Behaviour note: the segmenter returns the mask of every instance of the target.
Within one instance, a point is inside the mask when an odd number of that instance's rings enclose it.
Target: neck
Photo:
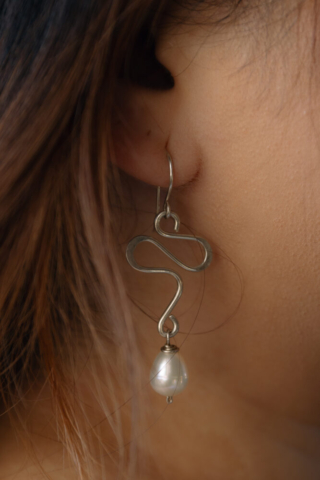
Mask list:
[[[191,369],[194,386],[175,398],[172,405],[166,405],[164,398],[151,395],[151,401],[148,406],[148,420],[138,438],[141,457],[148,470],[138,478],[142,480],[159,480],[165,477],[169,480],[176,478],[192,479],[197,478],[217,478],[221,479],[242,478],[253,480],[273,479],[318,480],[320,476],[320,428],[282,415],[247,400],[223,387],[217,382],[213,384],[210,369],[203,364],[202,376],[194,376],[200,364],[198,359]],[[31,438],[39,463],[29,455],[5,416],[0,420],[1,440],[0,452],[1,478],[8,480],[16,473],[18,480],[30,480],[40,473],[39,465],[56,480],[73,480],[78,476],[65,460],[63,449],[53,431],[48,432],[47,417],[49,405],[42,405],[33,422],[33,432],[42,432],[41,435],[31,432]],[[105,478],[113,478],[114,472]]]
[[[136,399],[147,417],[135,435],[143,462],[150,470],[141,480],[212,478],[227,480],[231,478],[245,478],[249,480],[282,480],[286,478],[297,480],[318,480],[320,476],[320,424],[317,350],[307,358],[299,354],[303,341],[300,337],[288,339],[287,328],[291,320],[291,311],[275,304],[268,308],[273,298],[273,290],[263,289],[257,294],[257,284],[249,268],[231,251],[231,257],[244,273],[246,280],[245,295],[241,295],[238,275],[233,263],[215,251],[212,267],[203,276],[183,271],[184,293],[174,312],[180,323],[181,332],[173,340],[179,346],[189,371],[190,381],[186,390],[174,398],[173,404],[167,405],[164,397],[153,392],[147,382]],[[149,275],[134,271],[124,260],[125,277],[131,297],[140,308],[132,306],[132,312],[143,357],[141,368],[145,371],[144,379],[148,379],[149,370],[164,341],[157,333],[156,322],[172,298],[175,290],[175,283],[158,275]],[[33,413],[33,432],[42,432],[33,436],[32,440],[43,468],[48,472],[54,472],[53,480],[72,479],[72,469],[63,474],[63,451],[55,432],[48,432],[46,426],[55,428],[55,412],[50,412],[50,402],[43,401],[44,409],[34,408],[38,394],[28,400]],[[1,476],[5,479],[20,469],[21,480],[34,479],[25,466],[25,452],[3,415],[2,424],[0,454]],[[149,249],[141,250],[138,259],[140,264],[153,266],[172,265],[151,244]],[[183,261],[190,264],[199,257],[199,251],[171,240],[168,249]],[[150,207],[150,215],[142,215],[135,234],[154,234],[152,227],[153,213]],[[88,388],[84,396],[96,424],[101,415],[93,406],[93,400]],[[140,201],[142,205],[153,205],[153,191]],[[127,421],[129,416],[125,409],[128,396],[119,402],[125,406],[120,410]],[[111,445],[102,428],[99,434],[104,444]],[[177,208],[183,223],[183,206]],[[102,383],[107,372],[103,371],[99,373]],[[317,318],[311,318],[309,323],[316,324]],[[30,412],[25,412],[26,418],[30,418]]]
[[[216,385],[189,395],[188,399],[175,399],[176,405],[167,409],[161,420],[147,433],[154,447],[154,454],[157,459],[157,452],[174,452],[169,456],[163,454],[160,467],[162,475],[170,470],[172,476],[165,478],[217,478],[221,479],[242,478],[249,480],[261,480],[267,478],[278,480],[286,478],[298,480],[310,479],[318,480],[320,476],[320,462],[319,458],[320,440],[320,429],[261,408]]]

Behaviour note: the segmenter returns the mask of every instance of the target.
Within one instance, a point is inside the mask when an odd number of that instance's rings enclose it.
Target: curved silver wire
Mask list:
[[[176,258],[174,255],[170,254],[170,258],[181,267],[188,271],[194,272],[198,272],[203,270],[207,268],[210,264],[212,260],[213,255],[211,247],[207,240],[200,237],[186,234],[168,233],[162,230],[160,226],[161,219],[166,216],[166,212],[163,211],[156,216],[154,223],[155,229],[158,234],[166,238],[175,239],[195,241],[201,244],[204,250],[205,254],[204,259],[201,264],[195,267],[190,267],[186,265]],[[173,212],[169,215],[174,219],[175,223],[174,228],[175,232],[179,232],[180,224],[180,219],[178,215]]]
[[[149,242],[156,246],[175,263],[184,269],[191,272],[198,272],[207,268],[210,264],[212,260],[212,250],[208,242],[203,238],[190,235],[171,234],[163,231],[159,225],[161,220],[166,214],[166,212],[162,212],[155,218],[155,227],[158,233],[164,237],[169,238],[176,239],[197,241],[203,246],[205,253],[205,257],[201,264],[194,267],[190,267],[182,262],[165,247],[154,238],[142,235],[134,237],[128,244],[126,252],[126,257],[129,264],[136,270],[146,273],[164,273],[173,276],[177,282],[177,289],[174,297],[165,310],[158,322],[158,331],[161,336],[166,337],[167,333],[164,329],[164,325],[167,318],[169,318],[173,324],[173,328],[170,333],[170,338],[176,335],[179,330],[179,324],[175,316],[171,314],[172,311],[180,299],[183,289],[183,285],[181,277],[173,270],[163,268],[142,266],[137,263],[134,256],[134,252],[138,244],[145,242]],[[175,213],[171,212],[171,216],[180,224],[179,218]]]
[[[173,166],[172,159],[169,153],[166,150],[166,155],[168,160],[169,166],[169,185],[164,204],[164,210],[166,213],[166,218],[169,218],[171,213],[170,205],[169,204],[169,200],[173,186]],[[157,206],[156,213],[158,214],[160,211],[160,198],[161,188],[159,185],[157,188]]]
[[[169,200],[171,193],[173,185],[173,169],[172,160],[170,155],[167,151],[166,153],[169,164],[169,186],[164,204],[164,211],[166,211],[166,218],[169,218],[170,216],[171,211],[169,203]]]
[[[175,316],[171,314],[171,312],[180,298],[183,290],[183,285],[181,277],[175,272],[171,270],[163,268],[142,266],[137,263],[134,256],[134,252],[137,245],[143,242],[149,242],[156,246],[170,258],[174,260],[176,258],[160,243],[151,237],[141,235],[133,238],[129,243],[127,247],[126,256],[128,263],[136,270],[146,273],[162,273],[171,275],[177,280],[177,289],[174,297],[162,315],[158,322],[158,331],[161,336],[166,337],[168,332],[163,331],[164,324],[167,318],[171,320],[173,327],[169,334],[170,338],[176,335],[179,330],[179,324]]]
[[[170,338],[176,335],[179,330],[179,323],[175,316],[171,313],[182,295],[183,285],[181,277],[173,270],[163,268],[142,266],[137,263],[134,256],[134,252],[136,248],[140,243],[147,242],[151,243],[157,247],[174,262],[179,266],[188,271],[193,272],[199,272],[207,268],[211,263],[213,256],[212,250],[210,245],[204,238],[186,234],[179,234],[180,222],[179,216],[170,210],[169,200],[172,188],[173,180],[173,176],[172,161],[170,156],[167,151],[167,157],[169,162],[170,176],[170,183],[164,204],[164,208],[162,212],[158,212],[159,207],[160,187],[158,187],[157,194],[157,215],[154,221],[155,230],[161,236],[166,238],[175,239],[196,241],[202,245],[205,254],[204,259],[201,264],[194,267],[190,267],[182,262],[157,240],[151,237],[143,235],[134,237],[127,245],[126,254],[127,261],[135,270],[146,273],[164,273],[173,276],[177,282],[177,290],[172,300],[167,307],[158,322],[158,331],[161,336]],[[163,217],[169,218],[172,217],[174,221],[174,231],[177,233],[170,233],[166,232],[161,228],[160,223]],[[164,331],[164,327],[165,321],[169,318],[173,325],[172,331]]]

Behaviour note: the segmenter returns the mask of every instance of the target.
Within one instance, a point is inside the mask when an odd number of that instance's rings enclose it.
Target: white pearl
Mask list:
[[[153,388],[156,392],[167,397],[171,397],[180,393],[186,388],[188,381],[188,375],[186,366],[184,360],[183,360],[179,351],[167,352],[161,351],[157,356],[153,364],[150,374],[150,381]]]

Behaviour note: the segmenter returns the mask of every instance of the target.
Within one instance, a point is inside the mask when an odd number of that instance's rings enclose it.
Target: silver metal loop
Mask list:
[[[166,218],[169,218],[171,213],[171,209],[169,203],[169,201],[171,193],[173,186],[173,166],[172,159],[169,153],[166,150],[166,155],[168,160],[169,166],[169,185],[168,189],[164,203],[163,211],[167,212],[166,213]],[[159,185],[157,188],[157,204],[156,213],[158,214],[160,211],[160,198],[161,188]]]
[[[204,259],[200,265],[193,267],[188,266],[183,263],[176,257],[170,253],[168,256],[177,264],[181,267],[188,271],[194,272],[198,272],[203,270],[207,268],[210,264],[212,260],[213,256],[212,250],[210,244],[203,238],[187,234],[171,233],[166,232],[160,228],[160,223],[162,218],[166,216],[165,212],[160,212],[156,217],[154,223],[156,232],[160,235],[166,238],[175,239],[195,241],[201,244],[204,250]],[[175,232],[179,232],[180,224],[180,219],[178,215],[171,211],[171,216],[174,220],[175,224],[174,228]]]
[[[171,314],[172,311],[181,297],[183,286],[181,278],[177,273],[169,269],[153,267],[145,267],[138,264],[135,259],[134,254],[135,249],[139,243],[146,242],[151,243],[157,247],[175,263],[187,271],[196,272],[202,271],[208,267],[212,260],[212,251],[210,246],[207,241],[199,237],[195,237],[191,235],[187,235],[171,234],[163,231],[160,227],[160,221],[165,216],[165,212],[161,212],[155,219],[155,227],[157,232],[161,235],[167,238],[173,238],[177,239],[197,241],[203,246],[205,253],[205,257],[203,261],[200,265],[193,267],[186,265],[182,262],[159,242],[153,238],[144,235],[135,237],[130,241],[127,247],[126,256],[128,263],[136,270],[146,273],[165,273],[174,277],[177,282],[177,290],[174,297],[160,318],[158,324],[158,329],[160,336],[167,337],[167,332],[164,331],[164,325],[167,318],[171,320],[173,327],[170,333],[170,338],[176,335],[179,330],[179,324],[175,316]],[[175,227],[179,228],[180,222],[179,218],[176,214],[172,213],[171,214],[175,221]]]
[[[167,219],[170,218],[171,214],[171,209],[169,203],[166,203],[164,207],[164,211]]]
[[[164,325],[167,318],[171,320],[173,327],[169,334],[170,338],[171,338],[177,334],[179,330],[179,324],[176,318],[171,313],[181,296],[183,289],[182,279],[177,273],[171,270],[157,267],[147,267],[139,265],[136,261],[134,256],[134,252],[138,244],[145,242],[149,242],[156,246],[171,259],[175,258],[167,249],[156,240],[151,237],[141,235],[133,238],[128,244],[126,252],[126,257],[128,262],[135,270],[146,273],[161,273],[168,274],[174,277],[177,282],[177,289],[174,297],[160,318],[158,324],[158,331],[161,336],[167,337],[167,333],[164,329]]]
[[[173,185],[173,168],[172,159],[169,153],[166,150],[166,155],[168,160],[169,166],[169,186],[166,197],[164,205],[164,210],[166,210],[167,214],[167,218],[169,217],[170,213],[169,199],[170,197]]]
[[[167,342],[179,332],[179,323],[175,316],[171,313],[182,295],[183,285],[181,278],[175,271],[169,269],[154,267],[146,267],[138,264],[135,259],[134,252],[138,244],[145,242],[152,243],[174,262],[179,266],[188,271],[195,272],[199,272],[205,269],[210,265],[213,255],[210,244],[204,238],[186,234],[179,234],[180,224],[180,219],[178,215],[171,211],[169,200],[173,184],[173,173],[172,160],[168,152],[166,152],[169,163],[169,171],[170,177],[169,186],[164,204],[163,211],[159,213],[160,209],[160,186],[157,190],[157,214],[154,223],[155,230],[161,236],[167,238],[174,239],[195,241],[200,243],[204,250],[204,258],[201,264],[194,267],[190,267],[182,262],[166,248],[154,238],[143,235],[134,237],[128,244],[126,252],[126,257],[129,264],[136,270],[146,273],[163,273],[171,275],[176,279],[177,285],[177,290],[172,300],[163,313],[158,323],[158,331],[160,335],[167,338]],[[170,233],[166,232],[161,228],[160,223],[163,217],[174,219],[174,233]],[[168,331],[164,331],[164,325],[167,319],[171,320],[173,327]]]

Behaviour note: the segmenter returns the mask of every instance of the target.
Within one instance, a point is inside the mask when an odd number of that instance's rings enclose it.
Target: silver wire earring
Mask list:
[[[158,322],[158,331],[161,336],[166,338],[166,342],[157,356],[153,364],[150,374],[150,382],[154,390],[158,393],[165,396],[168,404],[172,403],[174,395],[181,393],[187,385],[188,381],[188,375],[186,366],[177,346],[170,343],[170,338],[174,337],[179,331],[179,323],[175,316],[171,313],[182,295],[183,285],[182,279],[175,271],[167,269],[155,267],[145,267],[138,264],[135,259],[134,252],[137,245],[143,242],[149,242],[157,247],[172,260],[178,265],[184,269],[191,272],[199,272],[206,269],[210,264],[212,260],[212,250],[210,245],[205,239],[195,236],[184,234],[179,234],[180,223],[180,219],[178,215],[171,211],[169,200],[173,184],[173,169],[172,160],[170,154],[166,152],[169,165],[169,171],[170,179],[169,186],[164,204],[163,211],[160,211],[160,197],[161,189],[157,186],[157,203],[156,216],[154,222],[155,231],[161,236],[170,239],[195,241],[201,244],[205,253],[203,262],[199,265],[195,267],[189,267],[183,263],[154,238],[148,236],[142,235],[134,237],[127,245],[126,256],[128,262],[135,270],[146,273],[164,273],[173,276],[177,282],[177,290],[174,297],[162,315]],[[161,229],[160,224],[163,217],[174,219],[174,231],[177,233],[167,233]],[[173,326],[171,330],[164,328],[167,318],[171,321]]]

